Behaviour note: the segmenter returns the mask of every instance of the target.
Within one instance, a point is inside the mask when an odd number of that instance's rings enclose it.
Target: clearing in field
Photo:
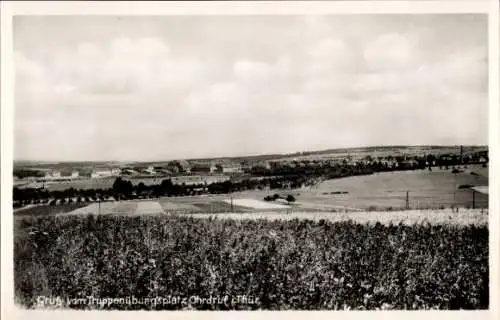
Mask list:
[[[161,205],[156,201],[139,201],[141,202],[137,202],[137,207],[135,213],[140,215],[141,214],[163,214],[165,213]]]
[[[92,214],[99,215],[97,214],[106,215],[128,215],[135,214],[138,206],[138,202],[129,201],[125,201],[121,202],[109,202],[93,203],[84,207],[69,212],[65,215],[85,215]]]
[[[121,202],[117,202],[115,206],[111,207],[111,209],[104,214],[121,215],[131,215],[136,213],[137,211],[138,206],[138,202],[132,201],[125,201]]]
[[[74,210],[65,213],[65,215],[75,215],[96,214],[104,214],[108,213],[115,204],[114,202],[102,202],[100,203],[84,204],[84,206]]]
[[[252,199],[234,199],[232,200],[234,205],[256,209],[288,209],[291,208],[287,205],[278,204],[274,203],[266,202],[258,200]],[[231,199],[228,199],[222,200],[227,203],[231,203]]]
[[[247,212],[252,210],[250,208],[235,204],[233,200],[233,206],[230,200],[224,200],[218,201],[213,199],[205,202],[197,202],[192,204],[198,207],[200,212],[207,213],[227,213],[234,212],[232,213]]]
[[[189,203],[182,203],[184,202],[175,201],[167,199],[159,199],[159,203],[164,212],[195,212],[199,211],[199,208]]]

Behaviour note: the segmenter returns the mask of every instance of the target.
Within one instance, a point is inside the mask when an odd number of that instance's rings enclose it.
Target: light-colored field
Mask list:
[[[290,207],[286,205],[269,202],[262,201],[253,199],[244,198],[242,199],[234,199],[232,200],[234,205],[256,209],[286,209]],[[231,200],[225,199],[226,200],[222,200],[227,203],[231,203]]]
[[[479,192],[483,194],[487,194],[489,193],[488,190],[488,186],[478,186],[470,188],[472,189]]]
[[[165,213],[160,204],[156,201],[141,201],[136,203],[137,205],[136,209],[135,214],[163,214]]]
[[[108,214],[110,213],[112,209],[117,203],[113,202],[101,202],[100,204],[98,203],[93,203],[81,208],[76,209],[72,211],[63,214],[66,215],[71,215],[92,214]]]
[[[423,170],[377,173],[372,175],[350,177],[325,181],[318,185],[307,190],[301,190],[297,200],[317,204],[325,204],[346,207],[365,209],[369,208],[384,209],[391,207],[395,209],[406,207],[406,191],[408,191],[409,207],[413,209],[448,208],[452,206],[459,207],[472,207],[473,199],[473,191],[466,189],[458,189],[459,185],[488,186],[487,169],[471,166],[460,173],[454,174],[449,170],[441,170],[435,167],[433,171]],[[488,207],[488,195],[476,193],[475,200],[476,207]],[[479,170],[482,174],[470,174]],[[345,194],[333,194],[336,192],[348,192]]]
[[[224,219],[268,219],[272,220],[309,219],[316,220],[323,219],[331,221],[341,221],[352,220],[359,223],[368,223],[397,224],[401,222],[405,224],[423,223],[461,225],[488,225],[488,209],[460,209],[455,213],[451,209],[437,210],[379,211],[365,211],[361,212],[349,211],[343,212],[339,210],[335,212],[323,210],[317,211],[303,211],[300,207],[282,206],[289,209],[288,214],[281,207],[272,209],[273,203],[262,202],[263,205],[270,205],[262,209],[252,209],[257,212],[240,211],[236,213],[221,212],[213,213],[200,207],[195,210],[179,212],[184,215],[202,218],[210,217]],[[147,201],[104,202],[100,204],[94,203],[82,208],[78,208],[70,212],[64,213],[58,215],[75,215],[96,214],[111,215],[132,215],[161,214],[170,213],[157,201]],[[248,201],[242,202],[247,205],[261,205],[250,199],[235,199]]]
[[[199,208],[189,203],[184,203],[180,201],[178,201],[167,199],[159,199],[158,201],[163,210],[163,211],[167,212],[180,211],[192,211],[194,212],[199,211]]]
[[[311,202],[299,201],[292,204],[296,207],[297,206],[302,209],[316,210],[321,211],[364,211],[363,209],[357,208],[331,204],[319,203]]]
[[[63,214],[65,215],[80,215],[91,214],[114,215],[131,215],[136,213],[138,206],[138,202],[130,201],[124,201],[120,202],[110,202],[92,203],[85,207],[79,208],[69,212]]]
[[[123,215],[132,215],[136,213],[137,211],[138,206],[139,202],[133,201],[122,201],[118,202],[115,202],[115,205],[107,212],[104,214]]]
[[[384,212],[350,212],[346,213],[306,212],[293,212],[288,214],[280,212],[225,214],[187,214],[193,217],[201,218],[232,219],[257,219],[280,220],[304,219],[317,220],[323,219],[334,222],[351,220],[358,223],[365,223],[374,224],[378,222],[385,225],[402,223],[407,225],[411,225],[417,223],[429,223],[435,225],[488,225],[488,211],[479,209],[464,209],[457,213],[450,210],[417,210]]]

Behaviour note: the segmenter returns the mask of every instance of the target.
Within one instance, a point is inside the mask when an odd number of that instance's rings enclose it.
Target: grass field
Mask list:
[[[76,203],[68,204],[59,206],[55,206],[43,205],[33,206],[26,208],[19,209],[14,212],[14,216],[47,216],[66,213],[79,209],[79,208],[83,208],[87,206],[86,204]]]
[[[487,309],[489,305],[488,228],[484,226],[469,226],[418,224],[410,225],[357,224],[351,221],[337,222],[302,220],[296,219],[288,221],[209,219],[159,215],[131,216],[102,215],[26,218],[16,220],[14,246],[14,282],[16,302],[24,307],[49,307],[36,301],[38,296],[61,297],[60,308],[89,309],[280,310],[395,309]],[[144,298],[176,296],[182,297],[178,303],[158,304],[85,304],[87,298],[126,297]],[[199,303],[196,297],[221,296],[230,298],[224,303]],[[234,298],[242,294],[252,300],[242,301]],[[80,299],[77,305],[73,299]]]
[[[306,191],[301,191],[298,200],[311,203],[341,206],[363,209],[372,208],[372,209],[401,208],[406,207],[406,191],[409,191],[409,206],[413,209],[438,208],[442,206],[448,208],[452,206],[459,207],[471,207],[473,200],[472,190],[457,188],[461,185],[476,185],[481,186],[488,185],[488,178],[487,169],[474,167],[465,169],[463,173],[454,174],[449,170],[443,170],[435,169],[431,171],[424,170],[381,173],[371,175],[350,177],[339,179],[328,180]],[[488,207],[488,195],[477,192],[475,196],[475,207]],[[332,194],[332,192],[348,192],[345,194]],[[480,172],[476,176],[470,172]]]

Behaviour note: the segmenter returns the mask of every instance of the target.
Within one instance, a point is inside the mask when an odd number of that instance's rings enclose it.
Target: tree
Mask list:
[[[296,199],[295,198],[293,195],[289,195],[286,197],[286,201],[290,203],[291,202],[295,202]]]
[[[142,195],[143,192],[146,191],[146,187],[144,183],[142,182],[140,182],[137,186],[137,191],[138,195]]]

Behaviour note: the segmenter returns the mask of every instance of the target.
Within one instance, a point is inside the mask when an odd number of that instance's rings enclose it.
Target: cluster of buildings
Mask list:
[[[162,165],[136,166],[132,166],[108,168],[93,168],[65,169],[61,170],[57,169],[44,169],[45,176],[36,180],[63,180],[86,179],[96,179],[122,176],[127,177],[160,176],[158,177],[169,176],[179,176],[186,175],[190,176],[203,175],[209,175],[234,174],[244,172],[244,168],[238,164],[224,165],[220,164],[200,163],[195,163],[191,164],[186,161],[172,161]]]
[[[194,176],[235,176],[245,173],[256,173],[285,168],[300,168],[323,167],[339,165],[383,165],[388,167],[411,166],[422,164],[434,166],[440,163],[453,162],[457,157],[466,164],[469,160],[478,163],[488,163],[487,151],[465,154],[461,148],[459,154],[444,154],[433,156],[430,163],[426,153],[419,155],[407,155],[403,154],[391,155],[367,155],[366,153],[318,156],[287,158],[268,160],[246,160],[241,162],[228,160],[219,161],[215,160],[200,160],[196,161],[176,160],[163,163],[157,163],[146,165],[131,165],[123,167],[112,167],[69,169],[60,170],[52,169],[39,169],[46,175],[40,180],[54,180],[95,179],[111,177],[171,177],[192,176],[191,180],[182,181],[187,183],[205,180]]]

